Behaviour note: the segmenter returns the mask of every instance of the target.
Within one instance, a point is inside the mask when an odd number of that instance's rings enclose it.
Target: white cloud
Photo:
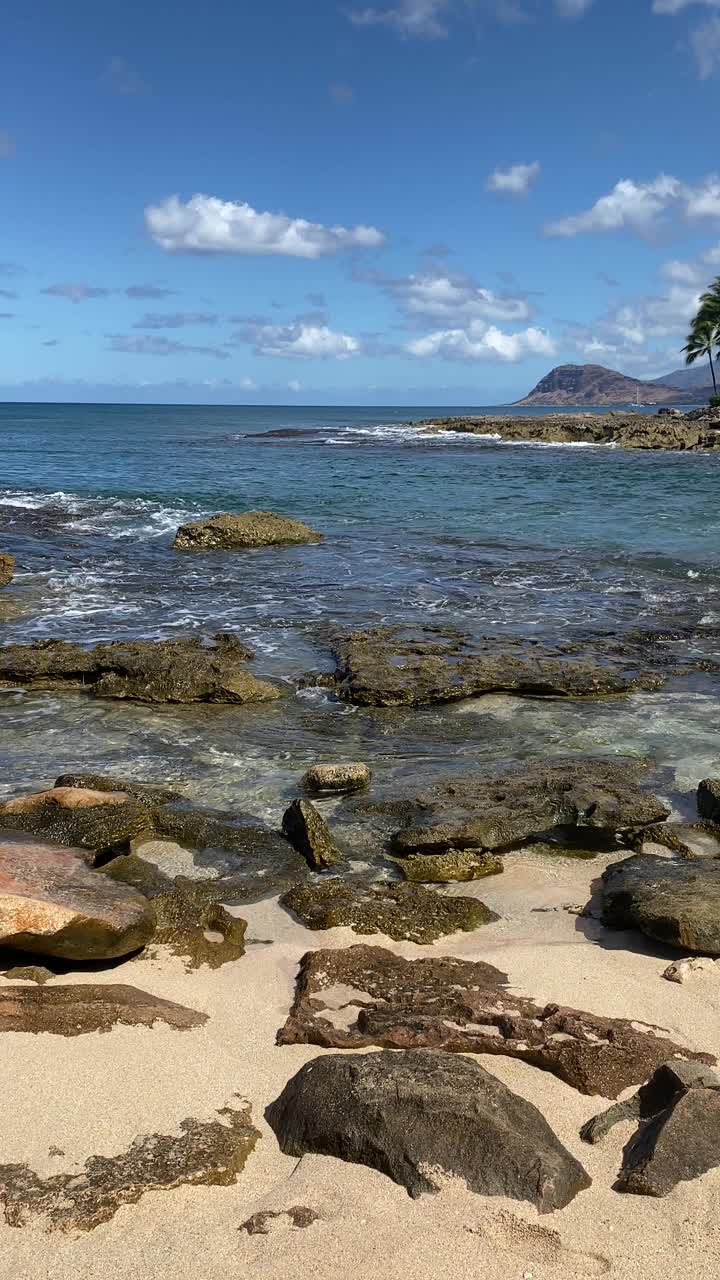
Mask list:
[[[393,29],[405,37],[417,37],[429,39],[445,38],[448,34],[447,28],[440,20],[443,11],[447,9],[450,0],[400,0],[395,7],[387,9],[379,9],[372,7],[353,11],[348,15],[355,26],[373,26],[382,25]]]
[[[116,335],[108,335],[110,344],[108,349],[119,353],[161,357],[189,354],[205,355],[224,360],[230,358],[230,352],[221,347],[211,346],[190,345],[163,337],[147,335]]]
[[[602,233],[619,230],[626,230],[639,234],[647,234],[656,229],[670,213],[691,219],[720,216],[720,177],[711,174],[693,186],[667,174],[661,174],[652,182],[640,183],[628,178],[619,181],[611,192],[597,200],[590,209],[548,224],[544,233],[550,236],[570,237],[583,233]]]
[[[50,285],[41,291],[45,294],[64,298],[74,303],[79,303],[91,299],[110,297],[114,290],[103,287],[93,287],[81,282],[65,282]]]
[[[294,393],[298,393],[302,391],[302,386],[301,382],[295,379],[291,379],[287,385],[289,390]]]
[[[532,355],[553,356],[556,350],[555,342],[546,331],[535,327],[530,327],[516,333],[507,333],[494,326],[489,326],[475,320],[466,328],[455,328],[436,331],[406,344],[405,349],[411,355],[422,358],[440,357],[447,360],[471,362],[482,361],[497,361],[513,363]]]
[[[676,14],[692,5],[700,4],[704,4],[708,7],[720,7],[720,0],[654,0],[652,9],[653,13],[671,15]]]
[[[161,329],[200,325],[214,325],[218,319],[217,314],[193,312],[161,313],[154,312],[145,314],[133,324],[133,328],[150,329],[154,330]]]
[[[459,273],[451,273],[442,268],[394,278],[377,273],[360,273],[358,278],[374,283],[395,300],[405,314],[410,318],[426,317],[451,321],[481,319],[524,320],[529,317],[530,309],[526,298],[499,293],[479,285],[472,277]]]
[[[707,79],[720,69],[720,17],[711,17],[705,22],[696,27],[690,34],[690,46],[696,62],[700,79]]]
[[[280,357],[319,358],[345,359],[361,353],[361,345],[357,338],[344,333],[332,331],[327,325],[310,324],[299,322],[287,325],[277,325],[261,322],[247,322],[236,336],[239,341],[251,344],[258,355]]]
[[[519,163],[511,166],[505,170],[497,168],[487,180],[486,186],[489,191],[517,195],[526,195],[531,186],[537,179],[541,170],[540,163],[536,161],[528,164]]]
[[[559,16],[571,19],[575,19],[583,16],[592,6],[595,0],[554,0],[555,9]]]
[[[246,203],[237,203],[197,193],[184,204],[176,194],[160,204],[145,208],[145,223],[148,232],[159,246],[169,252],[269,255],[273,254],[313,259],[343,250],[376,248],[384,243],[384,235],[374,227],[361,225],[349,229],[341,226],[328,227],[302,219],[268,212],[258,212]]]
[[[6,130],[0,130],[0,159],[10,159],[14,157],[16,150],[16,145],[12,136]]]

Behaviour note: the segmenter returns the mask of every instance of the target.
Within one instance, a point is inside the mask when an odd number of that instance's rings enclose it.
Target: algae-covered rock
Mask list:
[[[0,1164],[0,1200],[8,1226],[19,1227],[36,1222],[48,1231],[89,1231],[112,1218],[121,1206],[135,1203],[148,1191],[168,1191],[184,1185],[230,1186],[235,1183],[260,1135],[251,1122],[250,1108],[246,1105],[224,1107],[216,1119],[205,1122],[191,1117],[179,1123],[179,1135],[152,1134],[136,1137],[126,1150],[114,1156],[91,1156],[82,1168],[42,1178],[27,1164]]]
[[[132,838],[152,832],[152,818],[146,806],[125,794],[114,793],[86,792],[69,788],[63,788],[32,796],[18,797],[0,806],[0,828],[22,831],[65,845],[103,853],[127,846]],[[74,795],[83,796],[89,802],[80,805],[71,803]]]
[[[182,883],[176,881],[171,891],[153,898],[152,903],[158,921],[153,942],[166,947],[173,953],[185,959],[188,971],[205,965],[214,970],[243,956],[245,951],[244,942],[247,922],[230,914],[220,903],[208,900],[201,887],[202,883],[183,879]]]
[[[481,902],[469,897],[443,896],[418,884],[398,883],[365,886],[335,879],[318,884],[296,885],[281,898],[281,903],[297,915],[308,928],[318,930],[347,926],[361,935],[381,933],[395,940],[405,940],[423,944],[431,943],[439,937],[459,931],[471,931],[499,918]]]
[[[12,580],[14,574],[15,564],[15,557],[8,553],[0,552],[0,588],[9,584]]]
[[[149,899],[155,898],[160,894],[172,892],[173,879],[167,876],[152,862],[132,852],[128,854],[122,854],[98,869],[100,873],[116,883],[129,885],[136,889]]]
[[[77,788],[100,792],[124,793],[151,806],[171,803],[183,799],[182,794],[163,785],[137,782],[133,780],[106,775],[83,772],[69,772],[59,776],[54,783],[55,788]]]
[[[541,1213],[563,1208],[591,1182],[583,1168],[561,1144],[540,1112],[476,1063],[460,1056],[428,1050],[319,1057],[308,1063],[288,1082],[279,1098],[265,1112],[284,1153],[299,1157],[310,1151],[375,1168],[408,1190],[412,1197],[439,1190],[448,1177],[460,1178],[475,1193],[532,1202]]]
[[[77,689],[96,697],[132,700],[147,703],[217,703],[238,704],[271,701],[282,696],[282,689],[254,676],[245,667],[253,652],[234,636],[220,632],[211,643],[198,638],[158,641],[120,641],[96,645],[93,649],[62,641],[44,641],[26,645],[10,645],[0,649],[0,685],[18,685],[38,689]]]
[[[501,873],[503,869],[502,858],[481,850],[466,849],[468,850],[450,850],[444,853],[413,855],[407,857],[390,859],[402,872],[406,880],[426,884],[435,883],[466,882]]]
[[[227,513],[215,515],[207,519],[187,523],[178,529],[174,543],[177,550],[216,550],[243,549],[279,545],[296,545],[318,543],[324,536],[298,520],[268,511],[251,511],[237,514]]]
[[[365,763],[346,763],[324,764],[317,763],[307,770],[302,780],[303,787],[312,792],[353,792],[362,790],[368,786],[371,780],[371,771]]]
[[[43,1033],[68,1036],[110,1031],[116,1024],[152,1027],[157,1021],[181,1031],[204,1025],[207,1015],[124,984],[84,984],[56,985],[45,990],[34,988],[0,987],[0,1032]]]
[[[720,955],[720,862],[712,860],[682,861],[646,854],[639,854],[608,867],[603,875],[603,917],[607,924],[622,927],[636,927],[655,940],[692,952]]]
[[[316,808],[308,801],[296,799],[285,812],[282,822],[282,828],[285,835],[294,848],[304,857],[311,869],[321,871],[338,863],[343,859],[335,845],[328,826]]]

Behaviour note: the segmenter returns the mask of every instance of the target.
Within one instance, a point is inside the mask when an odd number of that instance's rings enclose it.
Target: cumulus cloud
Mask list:
[[[167,297],[176,295],[177,291],[152,284],[139,284],[129,286],[124,290],[128,297],[133,299],[156,300],[161,300]]]
[[[683,216],[691,220],[706,217],[720,217],[720,176],[709,175],[696,185],[687,184],[670,175],[662,174],[651,182],[643,183],[624,178],[617,183],[611,192],[597,200],[590,209],[548,224],[545,228],[545,234],[550,236],[571,237],[584,233],[603,233],[620,230],[626,230],[642,235],[651,233],[670,215]]]
[[[0,160],[5,159],[10,159],[14,157],[16,150],[16,145],[12,136],[6,130],[0,130]]]
[[[131,68],[123,57],[116,56],[110,59],[100,76],[100,83],[114,92],[123,96],[138,96],[145,92],[146,86],[140,76]]]
[[[475,321],[465,328],[454,328],[435,331],[405,345],[405,349],[410,355],[421,358],[439,357],[446,360],[467,362],[492,361],[514,363],[533,355],[552,356],[557,352],[555,342],[546,331],[536,327],[530,327],[515,333],[507,333],[493,325],[487,325],[480,321]]]
[[[176,328],[197,325],[214,325],[218,319],[217,314],[193,312],[178,312],[176,313],[147,313],[134,323],[133,328],[152,329]]]
[[[364,27],[381,25],[393,29],[405,38],[414,37],[429,39],[439,39],[447,37],[448,29],[441,20],[444,11],[448,8],[449,0],[399,0],[395,7],[386,9],[368,8],[352,10],[349,15],[351,21],[354,25]]]
[[[526,298],[498,292],[482,286],[469,275],[449,272],[441,267],[398,278],[394,278],[379,272],[355,272],[355,278],[374,284],[394,300],[408,319],[427,318],[452,321],[479,319],[526,320],[531,312]]]
[[[66,299],[76,304],[84,301],[111,296],[114,291],[110,288],[90,286],[80,282],[66,282],[53,284],[43,289],[41,293]]]
[[[486,184],[486,189],[493,192],[516,195],[525,195],[539,176],[541,169],[540,163],[536,161],[528,164],[519,163],[513,165],[506,169],[497,168],[489,177]]]
[[[197,193],[185,203],[175,194],[157,206],[148,206],[145,211],[145,222],[148,233],[160,247],[169,252],[238,254],[243,255],[279,255],[315,259],[344,250],[377,248],[384,243],[384,235],[373,226],[358,225],[352,228],[340,226],[329,227],[302,219],[269,212],[258,212],[246,203],[237,203]]]
[[[288,325],[277,325],[258,320],[248,320],[235,336],[238,341],[252,345],[256,354],[266,356],[329,359],[345,359],[361,353],[361,342],[351,335],[334,331],[327,324],[312,324],[300,319]]]
[[[120,353],[163,357],[167,356],[187,354],[202,355],[224,360],[230,358],[230,353],[222,347],[212,346],[190,345],[163,337],[126,335],[109,335],[109,350]]]

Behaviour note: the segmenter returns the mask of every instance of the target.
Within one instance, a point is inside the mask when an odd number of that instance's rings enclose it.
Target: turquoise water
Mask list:
[[[1,405],[0,546],[17,556],[17,579],[0,597],[4,641],[56,637],[84,640],[238,631],[256,647],[260,672],[287,679],[327,664],[327,628],[355,628],[403,619],[458,623],[470,631],[558,634],[637,627],[695,629],[713,652],[720,618],[720,458],[717,454],[642,453],[603,447],[516,445],[448,434],[431,436],[406,426],[408,420],[448,414],[442,407],[375,409]],[[45,780],[78,763],[129,765],[142,775],[185,778],[205,796],[272,815],[302,766],[319,754],[368,755],[389,775],[446,766],[458,758],[508,758],[594,747],[650,751],[682,774],[681,789],[719,754],[714,727],[718,705],[712,681],[691,696],[672,692],[601,706],[520,703],[516,698],[414,713],[354,712],[315,692],[294,694],[275,708],[155,712],[38,695],[6,695],[0,708],[5,790],[24,780]],[[179,555],[170,548],[176,526],[191,515],[261,506],[305,518],[327,535],[321,546],[228,554]]]

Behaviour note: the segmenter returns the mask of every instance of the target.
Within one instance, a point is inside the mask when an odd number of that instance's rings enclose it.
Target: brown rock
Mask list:
[[[12,580],[14,574],[15,564],[15,557],[7,553],[0,552],[0,588],[8,585]]]
[[[295,545],[321,542],[323,536],[300,521],[267,511],[252,511],[238,514],[226,513],[213,516],[207,519],[188,523],[178,529],[174,544],[177,550],[190,550],[243,549],[279,545]]]
[[[245,951],[244,943],[247,921],[233,916],[220,903],[207,900],[207,882],[178,878],[170,892],[153,897],[152,904],[158,921],[153,943],[165,946],[174,954],[185,959],[188,971],[206,965],[213,970],[243,956]]]
[[[87,866],[87,855],[82,849],[70,849],[42,841],[31,842],[21,834],[6,833],[0,845],[0,945],[16,950],[74,960],[100,960],[123,956],[144,946],[152,935],[155,924],[154,912],[148,901],[134,889],[113,883]]]
[[[88,789],[56,786],[52,789],[13,798],[0,807],[4,814],[12,814],[34,812],[50,805],[55,805],[64,809],[86,808],[103,805],[117,805],[127,803],[129,798],[126,793],[90,790]]]
[[[444,853],[413,855],[407,857],[390,859],[402,872],[406,880],[427,884],[435,883],[468,882],[503,872],[503,863],[501,858],[482,850],[457,850],[451,849]]]
[[[395,940],[408,940],[420,945],[434,942],[437,938],[460,931],[468,932],[495,921],[498,917],[477,899],[469,897],[444,896],[419,884],[403,883],[386,883],[366,886],[333,879],[320,884],[298,884],[280,898],[281,904],[296,914],[309,929],[320,930],[338,927],[349,927],[359,934],[381,933]]]
[[[311,869],[321,871],[342,861],[341,855],[334,843],[328,826],[316,808],[308,801],[296,799],[285,812],[282,822],[283,833],[296,850],[304,857]]]
[[[553,1074],[584,1093],[613,1098],[627,1088],[646,1079],[658,1065],[675,1054],[706,1062],[715,1061],[711,1056],[686,1052],[651,1027],[644,1030],[629,1020],[607,1018],[555,1005],[544,1006],[506,992],[506,976],[489,964],[446,957],[406,960],[382,948],[359,945],[347,949],[310,951],[302,958],[292,1010],[278,1037],[278,1044],[310,1043],[329,1048],[354,1049],[378,1046],[389,1049],[433,1048],[458,1053],[485,1053],[519,1058]]]
[[[181,793],[165,786],[151,783],[142,783],[127,779],[122,779],[111,776],[80,772],[70,772],[57,777],[54,786],[58,788],[76,788],[104,792],[122,792],[152,806],[166,804],[185,799]]]
[[[202,1026],[207,1020],[207,1015],[124,984],[79,984],[75,985],[56,985],[44,990],[37,988],[0,987],[0,1032],[48,1033],[69,1036],[108,1031],[117,1024],[152,1027],[156,1021],[181,1030]]]
[[[315,792],[351,792],[362,790],[368,786],[371,780],[371,771],[365,763],[338,763],[336,764],[317,764],[308,769],[302,780],[302,784],[309,790]]]

